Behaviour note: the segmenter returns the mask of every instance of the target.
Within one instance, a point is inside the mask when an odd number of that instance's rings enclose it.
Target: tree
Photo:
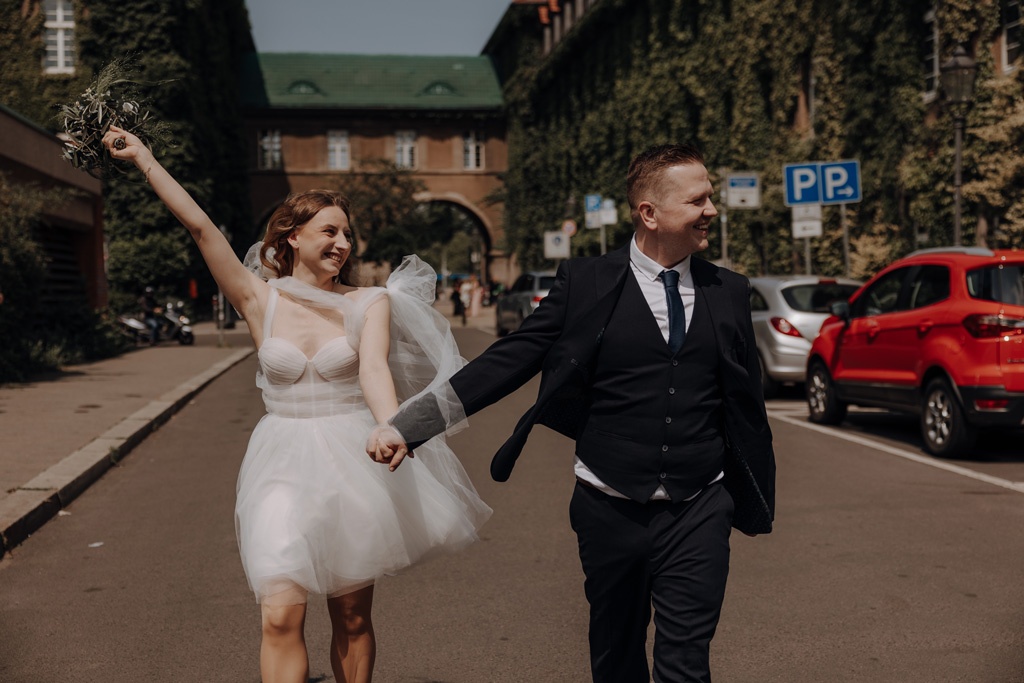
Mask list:
[[[398,265],[404,256],[436,241],[431,233],[431,223],[415,196],[426,187],[407,170],[398,168],[393,162],[385,160],[373,160],[363,164],[361,170],[342,177],[336,188],[351,201],[352,225],[357,236],[365,245],[361,256],[362,260]]]

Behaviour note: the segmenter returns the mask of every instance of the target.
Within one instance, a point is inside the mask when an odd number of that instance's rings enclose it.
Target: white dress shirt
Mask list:
[[[668,343],[669,331],[668,305],[664,286],[660,274],[666,269],[643,253],[638,247],[634,236],[630,244],[630,262],[631,270],[652,313],[661,330],[664,340]],[[685,328],[689,330],[695,306],[695,290],[690,267],[691,257],[689,256],[671,268],[680,274],[678,287],[685,311]],[[606,484],[577,457],[574,458],[574,470],[576,478],[613,497],[628,498]],[[669,496],[663,485],[659,486],[649,500],[670,500]],[[714,483],[723,477],[725,473],[721,473],[709,483]]]

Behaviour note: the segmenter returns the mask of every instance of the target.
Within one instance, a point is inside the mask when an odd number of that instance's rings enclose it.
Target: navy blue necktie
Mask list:
[[[685,311],[679,291],[678,285],[679,279],[679,273],[674,270],[665,270],[660,275],[666,290],[666,295],[668,307],[669,331],[668,346],[673,354],[679,351],[683,345],[686,333],[685,326]]]

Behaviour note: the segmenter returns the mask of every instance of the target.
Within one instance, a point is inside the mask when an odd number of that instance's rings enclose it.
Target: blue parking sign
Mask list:
[[[821,204],[820,187],[818,181],[818,163],[809,163],[807,164],[790,164],[784,166],[785,194],[785,206],[792,206],[804,204]]]
[[[861,201],[861,189],[859,171],[859,163],[856,159],[836,162],[823,163],[819,164],[819,176],[821,184],[821,204],[832,204],[853,203]]]
[[[595,212],[600,211],[601,207],[602,197],[600,194],[587,194],[585,197],[585,212]]]
[[[784,165],[785,197],[785,206],[795,206],[809,204],[820,204],[825,205],[861,202],[861,187],[859,171],[859,162],[854,159],[834,162],[820,162]]]

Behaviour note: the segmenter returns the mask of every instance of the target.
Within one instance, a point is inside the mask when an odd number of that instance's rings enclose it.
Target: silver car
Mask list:
[[[847,300],[862,284],[854,279],[808,276],[750,277],[751,286],[750,301],[756,345],[760,359],[762,383],[766,397],[774,396],[782,383],[800,383],[805,380],[806,364],[812,341],[817,335],[822,323],[830,314],[829,306],[833,301]]]
[[[496,329],[497,336],[503,336],[519,327],[524,319],[537,308],[540,302],[548,293],[555,281],[555,271],[544,271],[542,272],[528,272],[520,275],[510,289],[498,298],[495,305]]]

